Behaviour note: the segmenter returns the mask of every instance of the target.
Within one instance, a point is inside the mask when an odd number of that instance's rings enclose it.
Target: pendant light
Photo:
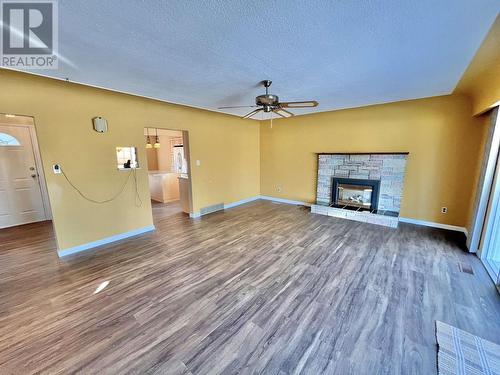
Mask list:
[[[156,133],[155,142],[153,146],[153,147],[157,149],[160,148],[160,143],[157,130],[159,129],[155,128]]]
[[[149,132],[149,128],[146,128],[147,134],[147,138],[146,149],[150,149],[153,148],[153,147],[150,140]]]

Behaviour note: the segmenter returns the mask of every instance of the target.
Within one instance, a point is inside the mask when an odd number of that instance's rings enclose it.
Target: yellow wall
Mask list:
[[[274,120],[272,129],[268,120],[261,123],[261,194],[299,201],[314,202],[316,196],[317,152],[409,152],[402,205],[401,216],[416,219],[461,226],[467,226],[472,203],[472,192],[476,183],[472,177],[476,174],[479,155],[479,148],[483,138],[480,120],[471,117],[471,106],[467,97],[456,95],[401,102],[301,116],[282,120]],[[448,207],[448,214],[439,213],[442,206]]]
[[[259,195],[259,123],[249,120],[242,120],[235,117],[92,88],[0,69],[0,112],[34,116],[53,215],[55,230],[60,250],[153,224],[152,223],[147,176],[144,126],[188,130],[192,163],[193,207],[196,212],[202,207],[222,202],[228,203]],[[129,184],[124,193],[114,202],[101,205],[92,204],[79,197],[68,185],[62,176],[52,174],[52,164],[59,163],[74,182],[81,190],[95,199],[106,199],[119,189],[128,172],[116,171],[115,146],[138,146],[139,161],[145,167],[137,171],[138,183],[142,206],[135,206],[133,185]],[[109,122],[109,132],[104,134],[93,132],[91,119],[96,116],[104,116]],[[196,159],[201,161],[200,167],[193,165]]]
[[[461,79],[455,90],[455,93],[464,94],[468,95],[471,99],[472,103],[472,110],[473,114],[477,114],[481,113],[495,105],[500,105],[500,15],[499,15],[485,39]]]

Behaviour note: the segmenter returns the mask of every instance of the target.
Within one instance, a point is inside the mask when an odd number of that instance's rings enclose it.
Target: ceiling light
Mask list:
[[[157,130],[159,129],[155,128],[156,133],[155,142],[153,146],[153,147],[157,149],[161,147],[159,139]]]
[[[150,149],[153,148],[153,147],[150,140],[149,132],[149,128],[146,128],[147,134],[147,138],[146,149]]]

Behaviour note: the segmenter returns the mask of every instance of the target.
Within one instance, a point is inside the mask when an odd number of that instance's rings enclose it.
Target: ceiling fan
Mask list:
[[[273,81],[270,80],[264,80],[260,83],[265,87],[265,94],[257,96],[255,99],[255,105],[247,106],[232,106],[220,107],[217,109],[243,108],[252,107],[259,107],[241,118],[243,119],[250,118],[260,112],[270,113],[271,112],[276,114],[281,117],[286,118],[294,116],[293,113],[284,108],[310,108],[318,106],[318,102],[314,100],[307,101],[287,102],[279,102],[278,96],[273,94],[269,94],[268,90]]]

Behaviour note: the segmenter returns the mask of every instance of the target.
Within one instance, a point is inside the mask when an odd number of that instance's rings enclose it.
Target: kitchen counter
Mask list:
[[[149,177],[149,182],[151,198],[152,199],[159,202],[166,203],[179,200],[179,185],[178,180],[179,174],[168,171],[154,170],[156,171],[148,171]]]
[[[191,211],[191,205],[192,207],[191,198],[191,190],[189,176],[186,174],[181,174],[178,178],[179,189],[180,197],[180,201],[183,212],[187,213],[188,215]]]

